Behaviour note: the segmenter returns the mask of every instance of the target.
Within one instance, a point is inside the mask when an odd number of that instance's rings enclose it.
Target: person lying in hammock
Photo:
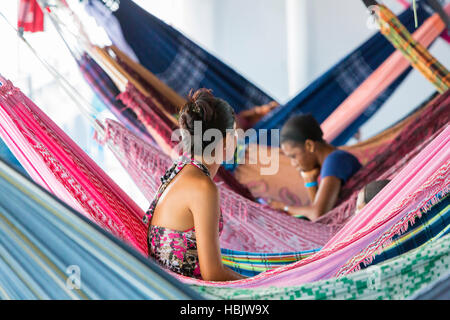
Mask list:
[[[304,181],[310,199],[312,204],[308,206],[294,207],[273,200],[270,204],[273,208],[284,211],[291,215],[308,219],[314,221],[334,207],[337,201],[341,188],[346,182],[352,176],[361,168],[361,164],[356,157],[346,151],[340,150],[324,141],[323,138],[323,133],[318,123],[312,115],[301,115],[290,118],[283,127],[280,134],[280,142],[283,153],[291,159],[291,165],[295,167],[300,173]]]
[[[241,279],[245,278],[222,264],[219,237],[222,227],[222,216],[219,204],[219,194],[218,189],[213,180],[221,164],[225,161],[232,159],[237,144],[235,115],[231,106],[223,100],[213,96],[210,90],[200,89],[190,95],[187,102],[179,112],[179,124],[186,153],[177,160],[161,179],[161,185],[143,220],[149,224],[148,237],[149,256],[154,258],[163,266],[175,272],[187,276],[212,281],[224,281]],[[218,134],[213,142],[205,142],[202,138],[207,129],[212,129]],[[207,154],[210,149],[215,150]]]

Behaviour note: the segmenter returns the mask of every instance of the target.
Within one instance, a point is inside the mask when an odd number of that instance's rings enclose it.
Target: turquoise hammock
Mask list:
[[[144,10],[130,0],[121,0],[113,13],[98,0],[89,0],[87,6],[87,10],[105,30],[114,44],[125,52],[123,38],[139,59],[142,65],[155,74],[170,87],[183,97],[192,88],[204,87],[213,89],[215,95],[226,100],[239,112],[257,105],[266,104],[273,99],[218,59],[173,28]],[[276,108],[255,125],[254,129],[279,129],[290,116],[300,113],[311,113],[321,123],[376,69],[396,50],[380,33],[377,33],[331,68],[283,106]],[[377,100],[340,135],[332,143],[336,145],[344,145],[356,132],[383,104],[395,91],[412,69],[408,68]],[[415,23],[413,10],[408,9],[398,17],[409,31],[413,31]],[[420,5],[417,11],[418,20],[420,24],[430,16]],[[120,26],[119,31],[110,27],[108,23],[114,20]],[[268,144],[277,144],[269,139]]]
[[[202,297],[164,271],[130,247],[117,239],[51,195],[46,191],[0,160],[0,299],[202,299]],[[78,269],[80,277],[76,277]]]

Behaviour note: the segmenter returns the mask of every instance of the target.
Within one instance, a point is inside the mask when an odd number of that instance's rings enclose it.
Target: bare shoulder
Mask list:
[[[211,179],[211,178],[206,175],[202,172],[196,168],[188,165],[185,169],[187,169],[184,175],[184,186],[194,198],[205,197],[211,198],[212,197],[218,197],[219,192],[217,187],[215,183]]]

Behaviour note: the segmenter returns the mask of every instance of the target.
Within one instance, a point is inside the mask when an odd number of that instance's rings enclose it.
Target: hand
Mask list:
[[[284,211],[284,209],[286,205],[284,203],[277,201],[270,201],[269,204],[269,206],[276,210]]]
[[[305,183],[308,183],[317,181],[318,177],[320,174],[320,170],[319,168],[315,168],[315,169],[308,171],[300,171],[300,173]]]

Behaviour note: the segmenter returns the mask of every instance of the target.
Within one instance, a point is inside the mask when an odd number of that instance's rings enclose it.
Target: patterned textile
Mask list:
[[[226,100],[234,107],[237,112],[258,105],[263,105],[274,100],[235,71],[194,43],[179,32],[147,12],[130,0],[121,0],[117,10],[111,13],[119,22],[124,39],[138,57],[140,63],[153,73],[181,96],[186,96],[192,88],[199,88],[204,87],[212,89],[215,95]],[[88,13],[95,12],[101,2],[97,0],[90,0],[87,5]],[[117,47],[123,51],[118,34],[109,33],[111,40]],[[110,27],[99,19],[97,23],[106,29]]]
[[[200,295],[171,277],[158,266],[144,256],[50,194],[27,178],[0,161],[0,300],[32,300],[36,299],[49,300],[88,299],[92,300],[157,299],[203,299]]]
[[[109,176],[76,145],[63,131],[17,88],[9,81],[0,77],[0,82],[4,85],[0,86],[0,135],[4,141],[33,180],[116,236],[132,245],[143,254],[147,254],[147,230],[141,220],[144,213],[112,180]]]
[[[276,108],[255,125],[254,129],[271,129],[276,128],[280,129],[287,119],[296,114],[303,113],[311,113],[320,124],[353,93],[395,50],[381,34],[377,33],[313,82],[305,89],[283,106]],[[357,129],[371,117],[395,91],[412,69],[408,68],[377,98],[373,100],[366,110],[343,130],[331,141],[333,145],[343,145],[356,133]],[[414,14],[412,10],[408,9],[399,16],[400,20],[410,31],[414,30]],[[418,12],[419,23],[423,23],[430,15],[419,7]]]
[[[145,140],[151,143],[153,139],[146,129],[144,125],[136,120],[137,118],[136,114],[115,98],[120,92],[112,81],[105,72],[89,55],[85,53],[78,62],[79,67],[83,76],[96,94],[105,105],[124,125],[135,133],[140,135]]]
[[[143,10],[131,1],[120,1],[118,8],[112,15],[116,17],[120,23],[123,35],[138,56],[141,63],[182,96],[186,95],[191,88],[207,87],[213,89],[214,94],[228,101],[238,113],[242,110],[270,103],[273,99],[268,96],[230,68],[198,46],[174,29]],[[377,34],[337,64],[325,74],[300,93],[284,106],[276,109],[268,114],[254,128],[261,129],[280,128],[290,115],[301,112],[311,112],[321,122],[374,70],[391,54],[394,50],[382,35]],[[410,70],[403,73],[357,120],[332,143],[339,145],[343,144],[354,135],[358,128],[372,116],[395,90],[408,74]],[[412,10],[407,10],[400,17],[402,22],[412,30],[414,26],[414,18]],[[111,41],[121,49],[119,36],[110,33]],[[421,22],[430,15],[419,7],[419,21]],[[91,1],[89,13],[95,11],[100,1]],[[107,30],[110,26],[97,20]]]
[[[370,265],[378,264],[388,259],[396,257],[420,246],[432,240],[442,237],[450,231],[449,221],[450,223],[449,197],[447,197],[431,208],[429,212],[421,217],[403,234],[394,236],[391,244],[386,246],[374,259]],[[264,254],[247,252],[242,252],[225,249],[222,249],[222,255],[223,263],[231,268],[235,271],[248,276],[254,276],[262,272],[290,264],[308,257],[319,251],[320,249],[299,252],[295,252]],[[361,264],[361,268],[366,268],[366,265]]]
[[[450,260],[450,234],[441,239],[431,242],[426,245],[378,265],[338,278],[333,278],[307,283],[297,286],[255,288],[221,288],[206,286],[194,285],[190,287],[209,299],[264,300],[352,300],[392,300],[403,300],[420,291],[437,280],[450,274],[448,267]]]
[[[176,129],[175,125],[169,121],[163,113],[156,107],[152,98],[145,96],[140,92],[130,83],[128,83],[126,90],[118,95],[118,98],[137,115],[138,121],[144,125],[146,129],[157,143],[164,153],[175,157],[176,155],[172,155],[176,142],[171,140],[172,131]]]
[[[230,249],[221,249],[222,255],[222,262],[233,270],[241,274],[248,276],[254,276],[262,272],[274,269],[282,266],[287,265],[306,258],[320,251],[320,248],[312,250],[308,250],[297,252],[270,253],[264,254],[251,252],[228,250]]]
[[[358,172],[352,177],[342,189],[340,196],[340,202],[346,199],[357,190],[361,189],[365,185],[372,181],[383,179],[387,171],[391,170],[400,161],[405,162],[404,157],[424,141],[444,127],[450,122],[450,89],[448,91],[432,100],[426,108],[426,110],[417,121],[413,121],[400,132],[395,139],[384,148]]]
[[[401,52],[397,50],[384,61],[363,83],[330,114],[326,120],[321,123],[321,127],[324,134],[324,140],[331,141],[350,125],[360,114],[364,112],[371,102],[375,99],[393,82],[406,70],[411,67],[409,61],[405,58]],[[434,42],[445,27],[445,26],[437,13],[429,18],[414,32],[413,36],[415,40],[421,43],[426,48]],[[450,4],[448,4],[445,9],[450,13]]]
[[[435,92],[417,107],[400,120],[390,126],[379,133],[368,139],[350,146],[341,146],[340,149],[350,152],[357,157],[360,162],[364,165],[368,163],[372,159],[383,149],[394,140],[397,135],[408,125],[413,121],[420,118],[421,116],[426,114],[427,107],[433,99],[440,95],[436,92]]]
[[[295,285],[313,280],[318,280],[336,273],[340,274],[355,270],[361,262],[373,257],[378,249],[389,242],[395,234],[404,229],[421,210],[440,193],[448,193],[449,182],[448,178],[449,160],[450,128],[447,128],[437,137],[400,172],[396,176],[358,215],[353,217],[324,247],[321,251],[310,257],[285,267],[281,267],[264,273],[253,278],[226,283],[227,286],[244,286],[248,287],[277,285],[282,286],[288,283]],[[271,230],[263,234],[266,238],[279,237],[278,241],[287,242],[292,236],[289,232],[289,225],[281,235]],[[124,230],[134,230],[129,234],[136,234],[129,216],[124,215],[117,220],[124,224]],[[72,145],[64,152],[72,155],[79,150]],[[33,113],[41,119],[45,119],[44,115],[36,108]],[[178,275],[176,276],[186,282],[198,280],[191,279]],[[222,283],[196,282],[218,286],[225,285]],[[56,132],[50,120],[46,119],[47,127],[51,127]],[[97,199],[110,199],[112,194],[108,194]],[[32,125],[34,117],[28,117],[28,124]],[[15,130],[13,126],[6,131],[10,134]],[[120,202],[116,202],[114,208],[117,212]],[[20,103],[15,103],[16,109],[21,110]],[[3,112],[6,105],[2,99],[1,103]],[[102,224],[106,228],[111,230],[112,225]],[[77,176],[77,180],[83,177],[81,172]],[[9,121],[2,121],[1,125],[5,125]],[[304,233],[308,236],[308,231],[305,227]],[[9,88],[13,86],[3,81]],[[250,225],[256,225],[254,221],[250,221]],[[81,164],[83,160],[78,160],[77,165]],[[23,114],[16,119],[25,118]],[[261,217],[261,210],[256,217]],[[318,234],[314,234],[316,242]],[[229,222],[225,219],[225,226]]]
[[[195,166],[208,176],[210,176],[208,169],[201,163],[195,160],[182,156],[167,170],[161,180],[161,184],[144,218],[144,222],[149,224],[148,244],[149,250],[149,256],[154,257],[162,265],[170,270],[189,277],[201,278],[200,268],[198,256],[195,232],[194,228],[184,231],[179,231],[159,226],[151,225],[151,220],[158,202],[163,193],[169,184],[175,177],[187,164],[191,164]],[[219,222],[219,237],[223,229],[223,218],[221,214]]]
[[[430,82],[434,84],[438,91],[442,93],[446,91],[450,88],[450,74],[447,69],[432,56],[420,43],[413,39],[411,35],[398,19],[388,8],[383,5],[379,5],[377,12],[381,32],[392,44],[396,48],[402,52],[407,59],[411,62],[412,66],[420,71]]]
[[[432,240],[444,236],[450,232],[450,200],[448,195],[438,203],[433,206],[427,214],[417,218],[417,220],[409,230],[400,236],[398,235],[392,239],[392,243],[384,248],[382,252],[375,257],[370,265],[376,265],[382,262],[407,252],[420,246]],[[366,265],[362,264],[361,268],[367,267]]]
[[[17,26],[19,30],[29,32],[39,32],[44,31],[44,15],[42,10],[37,0],[20,0],[19,4],[18,13],[18,19]]]

